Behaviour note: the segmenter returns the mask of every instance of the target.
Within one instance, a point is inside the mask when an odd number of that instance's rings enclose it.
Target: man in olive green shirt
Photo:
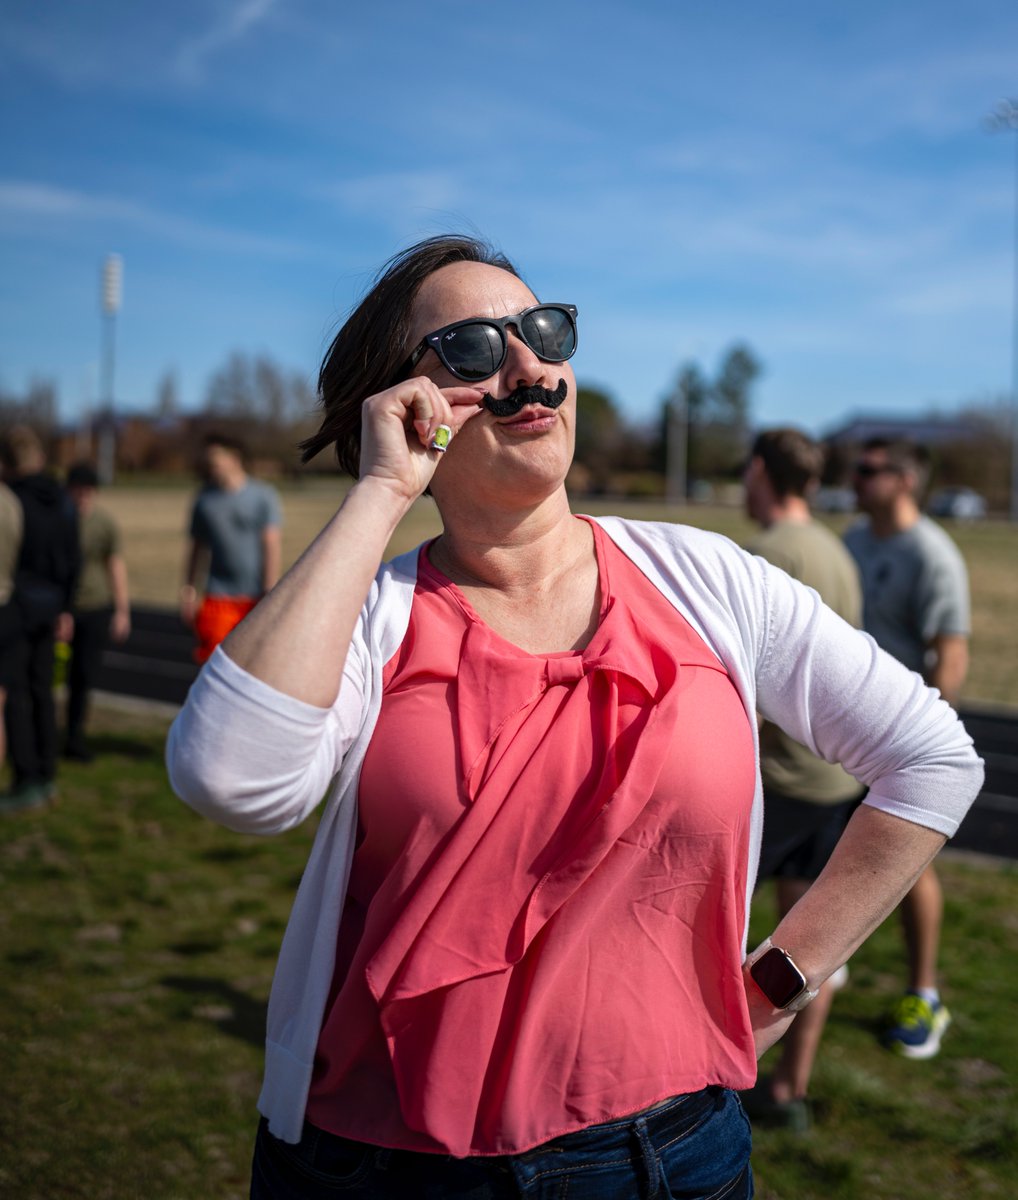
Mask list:
[[[816,590],[827,605],[857,628],[862,618],[861,586],[855,563],[837,536],[812,519],[808,498],[819,482],[824,463],[822,448],[797,429],[775,429],[758,435],[744,476],[747,512],[762,528],[747,548]],[[760,734],[761,775],[764,787],[764,825],[758,879],[776,878],[778,906],[784,916],[823,869],[864,789],[840,765],[825,762],[771,723],[762,722]],[[751,1115],[800,1130],[807,1128],[810,1118],[806,1096],[813,1066],[835,990],[830,980],[812,1003],[799,1014],[781,1043],[781,1056],[772,1075],[743,1098]]]
[[[74,600],[74,631],[68,675],[68,696],[64,756],[79,761],[90,761],[92,756],[85,742],[88,697],[94,683],[104,650],[110,639],[118,643],[126,640],[130,632],[130,614],[126,565],[122,554],[119,529],[111,516],[95,504],[99,479],[90,464],[78,463],[68,471],[67,488],[78,511],[81,552],[81,568]]]

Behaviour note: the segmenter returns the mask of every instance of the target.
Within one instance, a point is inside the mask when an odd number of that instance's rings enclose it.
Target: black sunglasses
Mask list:
[[[573,355],[577,346],[576,307],[569,304],[539,304],[512,315],[499,318],[472,318],[456,322],[427,334],[404,362],[397,375],[397,380],[406,379],[429,348],[434,350],[444,367],[455,377],[466,382],[475,382],[489,378],[502,367],[508,353],[507,330],[510,326],[537,357],[546,362],[564,362]]]
[[[896,474],[900,473],[900,469],[896,466],[892,464],[874,464],[863,462],[855,464],[853,470],[855,475],[861,478],[872,478],[885,473],[892,473]]]

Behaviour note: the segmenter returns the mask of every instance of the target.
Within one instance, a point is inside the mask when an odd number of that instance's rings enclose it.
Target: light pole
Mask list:
[[[1002,99],[986,122],[991,131],[1014,132],[1015,163],[1014,265],[1014,285],[1012,317],[1011,440],[1010,505],[1010,520],[1018,522],[1018,101],[1011,99]]]
[[[121,305],[122,291],[122,260],[119,254],[108,254],[103,265],[102,285],[102,394],[104,405],[99,421],[97,455],[97,473],[103,486],[112,483],[115,469],[115,454],[116,442],[114,408],[115,320]]]
[[[666,500],[670,505],[685,505],[687,487],[688,423],[688,408],[685,390],[680,383],[667,403],[666,436]]]

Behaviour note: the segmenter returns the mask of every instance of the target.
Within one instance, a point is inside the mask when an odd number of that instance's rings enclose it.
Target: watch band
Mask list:
[[[752,979],[754,984],[774,1007],[790,1012],[799,1012],[817,997],[820,989],[810,990],[805,975],[788,952],[774,945],[769,937],[745,960],[744,969]],[[766,956],[773,970],[767,972],[757,966]],[[773,979],[774,970],[778,970],[783,977],[779,980]]]

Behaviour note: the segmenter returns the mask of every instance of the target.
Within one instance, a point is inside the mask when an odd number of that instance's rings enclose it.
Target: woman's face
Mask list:
[[[520,386],[540,386],[553,391],[563,379],[567,388],[566,400],[556,409],[530,404],[511,417],[498,418],[486,409],[470,419],[454,438],[433,479],[431,489],[439,505],[465,495],[477,503],[530,503],[561,487],[572,459],[575,431],[575,380],[569,363],[543,363],[510,328],[506,359],[498,373],[476,385],[500,400]],[[517,313],[538,302],[522,280],[499,268],[477,263],[455,263],[438,270],[427,279],[418,292],[408,345],[415,346],[429,333],[448,324],[472,317],[500,317]],[[461,385],[442,365],[434,351],[427,350],[413,373],[431,378],[440,388]]]

